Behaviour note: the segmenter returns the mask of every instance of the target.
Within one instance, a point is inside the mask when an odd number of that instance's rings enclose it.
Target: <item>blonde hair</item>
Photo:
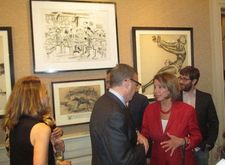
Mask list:
[[[47,100],[46,102],[45,100],[47,96],[47,91],[45,85],[41,82],[39,78],[35,76],[27,76],[22,78],[17,81],[9,98],[6,105],[5,110],[5,114],[3,122],[3,128],[6,132],[7,129],[10,130],[14,128],[14,127],[18,122],[21,116],[24,115],[34,117],[44,122],[48,125],[53,128],[54,124],[54,120],[50,116],[50,108]]]

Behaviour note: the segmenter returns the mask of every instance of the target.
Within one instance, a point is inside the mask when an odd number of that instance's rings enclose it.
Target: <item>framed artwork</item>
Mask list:
[[[0,27],[0,116],[1,118],[4,114],[4,108],[9,97],[12,89],[12,87],[14,84],[14,72],[13,57],[12,38],[11,27]]]
[[[221,16],[221,22],[222,36],[222,45],[223,59],[225,59],[225,13],[224,15],[225,11],[224,13],[225,10],[224,9],[220,9],[223,10]],[[223,66],[225,66],[225,60],[223,60]],[[225,79],[225,68],[224,70],[224,81]]]
[[[105,93],[105,80],[103,79],[93,79],[91,80],[72,81],[58,82],[52,82],[52,86],[53,96],[54,116],[56,121],[56,125],[58,126],[76,124],[84,123],[88,123],[89,122],[91,113],[93,109],[95,103],[99,97]]]
[[[140,93],[145,94],[151,101],[154,98],[153,93],[153,78],[157,73],[168,72],[173,74],[178,75],[181,68],[188,65],[194,65],[193,58],[193,28],[169,27],[132,27],[133,51],[134,66],[138,73],[139,77],[139,81],[143,84],[140,90]]]
[[[30,0],[32,33],[34,73],[48,73],[64,71],[92,70],[112,68],[119,63],[117,36],[116,8],[116,4],[112,2],[102,3],[104,2],[58,1]]]

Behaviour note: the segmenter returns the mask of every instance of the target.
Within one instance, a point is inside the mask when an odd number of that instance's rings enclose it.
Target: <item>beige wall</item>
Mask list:
[[[212,72],[211,68],[212,64],[211,62],[210,37],[209,30],[210,32],[209,17],[209,0],[187,0],[185,1],[175,0],[115,0],[110,2],[116,2],[117,6],[118,39],[119,43],[120,62],[133,65],[132,44],[131,27],[134,26],[157,27],[193,27],[194,37],[194,62],[201,72],[201,79],[199,83],[199,88],[208,92],[212,93],[212,82],[211,78]],[[0,26],[12,26],[13,43],[14,65],[15,69],[14,71],[16,80],[21,77],[27,75],[32,74],[32,55],[31,32],[29,2],[28,0],[0,0]],[[36,74],[41,77],[41,79],[45,81],[49,89],[49,93],[51,97],[51,82],[61,80],[80,80],[90,78],[104,78],[105,74],[105,70],[99,70],[97,71],[80,71],[51,74]],[[65,134],[88,131],[88,124],[76,125],[63,127]],[[0,143],[3,142],[3,137],[2,130],[0,130]]]

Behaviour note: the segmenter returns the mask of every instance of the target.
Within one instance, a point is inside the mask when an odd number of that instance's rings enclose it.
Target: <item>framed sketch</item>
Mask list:
[[[12,39],[11,27],[0,27],[0,116],[1,118],[4,114],[4,108],[9,97],[11,92],[12,87],[14,84],[14,71],[13,58]]]
[[[179,70],[185,66],[189,65],[193,65],[193,28],[168,27],[164,28],[165,27],[132,27],[132,29],[134,64],[139,76],[139,80],[143,85],[140,90],[141,93],[147,96],[150,100],[154,98],[153,95],[153,78],[157,73],[168,72],[177,75],[179,74]]]
[[[34,65],[33,68],[35,73],[48,73],[64,71],[93,70],[111,68],[119,63],[117,36],[116,7],[116,3],[111,2],[102,3],[104,2],[58,1],[30,0],[31,19],[32,31],[33,53],[33,61]]]
[[[53,100],[54,112],[54,116],[56,121],[56,125],[58,126],[76,124],[84,123],[88,123],[89,122],[91,113],[93,109],[95,103],[98,98],[105,93],[105,80],[103,79],[93,79],[91,80],[74,81],[56,82],[52,82]]]

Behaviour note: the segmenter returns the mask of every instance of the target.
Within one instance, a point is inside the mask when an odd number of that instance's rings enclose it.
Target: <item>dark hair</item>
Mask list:
[[[195,84],[196,85],[197,84],[200,77],[200,74],[199,69],[192,66],[187,66],[185,67],[180,70],[180,75],[182,75],[189,76],[190,80],[192,80],[196,79],[197,80]]]
[[[134,75],[138,73],[130,66],[126,64],[118,64],[117,66],[112,69],[111,68],[110,75],[110,86],[118,86],[122,84],[123,80],[133,78]]]
[[[158,80],[164,87],[168,88],[168,89],[170,92],[170,98],[171,96],[172,100],[176,100],[179,94],[179,84],[176,76],[172,74],[167,72],[162,72],[164,73],[160,73],[154,76],[153,81],[156,80]]]

